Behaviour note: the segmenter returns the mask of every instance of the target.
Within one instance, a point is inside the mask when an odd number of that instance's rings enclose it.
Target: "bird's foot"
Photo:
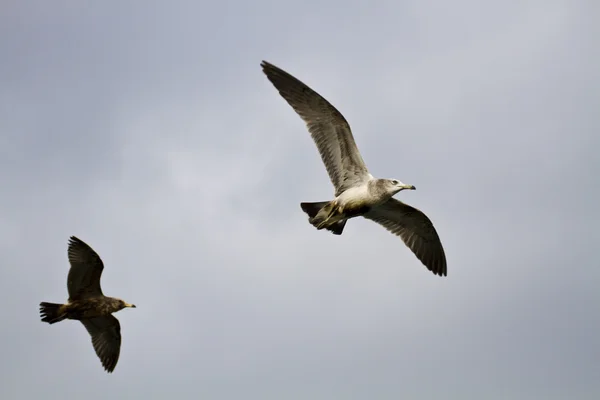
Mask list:
[[[331,202],[328,216],[326,218],[327,220],[331,218],[337,213],[341,213],[342,208],[338,205],[337,200],[336,202],[335,200]]]

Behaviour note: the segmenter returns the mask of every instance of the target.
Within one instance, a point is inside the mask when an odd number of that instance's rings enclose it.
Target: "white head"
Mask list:
[[[394,194],[406,189],[411,190],[416,190],[415,186],[413,185],[406,184],[398,180],[394,179],[386,179],[386,189],[390,192]]]

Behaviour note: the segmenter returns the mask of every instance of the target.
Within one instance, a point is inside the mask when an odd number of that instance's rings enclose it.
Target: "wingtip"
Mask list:
[[[79,238],[75,236],[70,236],[68,243],[69,246],[80,245],[85,245],[86,243],[82,240]]]
[[[426,260],[422,260],[423,265],[432,273],[436,276],[442,277],[446,277],[447,275],[447,265],[446,265],[445,261],[438,263],[434,261],[433,262]]]
[[[434,270],[436,271],[431,271],[436,275],[437,275],[441,277],[446,277],[447,275],[447,269],[445,265],[444,264],[441,268]]]
[[[265,69],[272,67],[272,64],[265,60],[262,60],[260,64],[261,68],[262,66],[263,71],[265,71]]]

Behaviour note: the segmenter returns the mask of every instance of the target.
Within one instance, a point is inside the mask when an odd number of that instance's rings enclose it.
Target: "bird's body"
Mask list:
[[[40,302],[40,310],[41,320],[50,324],[56,323],[66,319],[79,320],[91,336],[93,346],[104,367],[107,372],[113,372],[119,358],[121,342],[120,323],[112,314],[126,308],[135,308],[136,306],[117,298],[104,296],[100,287],[100,280],[103,269],[102,261],[95,251],[85,243],[72,235],[69,243],[68,256],[71,267],[69,271],[67,283],[69,298],[67,304]]]
[[[97,317],[108,316],[123,309],[123,303],[120,299],[105,296],[99,297],[70,301],[65,304],[61,304],[56,313],[64,319],[81,320]],[[52,303],[43,303],[47,305]]]
[[[374,221],[400,237],[427,268],[437,275],[447,275],[446,258],[441,242],[433,225],[427,216],[420,211],[393,198],[396,193],[406,189],[415,189],[413,185],[407,185],[397,180],[387,179],[376,179],[370,174],[355,143],[349,124],[339,111],[320,95],[293,76],[264,60],[261,64],[264,73],[281,95],[304,121],[317,147],[335,190],[335,197],[332,201],[310,202],[301,203],[302,210],[308,214],[310,223],[318,229],[325,229],[337,235],[342,235],[347,220],[360,216]]]
[[[361,216],[390,199],[393,196],[386,190],[387,184],[386,180],[372,178],[363,184],[352,187],[344,191],[326,205],[320,209],[318,213],[309,220],[318,229],[324,229],[334,226],[342,221]],[[301,203],[305,205],[311,203]]]

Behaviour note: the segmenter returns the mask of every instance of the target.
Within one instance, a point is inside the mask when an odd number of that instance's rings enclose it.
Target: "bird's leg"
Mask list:
[[[328,208],[328,210],[322,210],[329,213],[316,225],[317,230],[323,229],[332,225],[343,219],[344,215],[341,211],[343,208],[339,206],[339,204],[334,199],[329,205],[324,208]]]
[[[332,201],[329,213],[326,219],[328,220],[329,219],[335,215],[339,210],[339,206],[336,200]]]

